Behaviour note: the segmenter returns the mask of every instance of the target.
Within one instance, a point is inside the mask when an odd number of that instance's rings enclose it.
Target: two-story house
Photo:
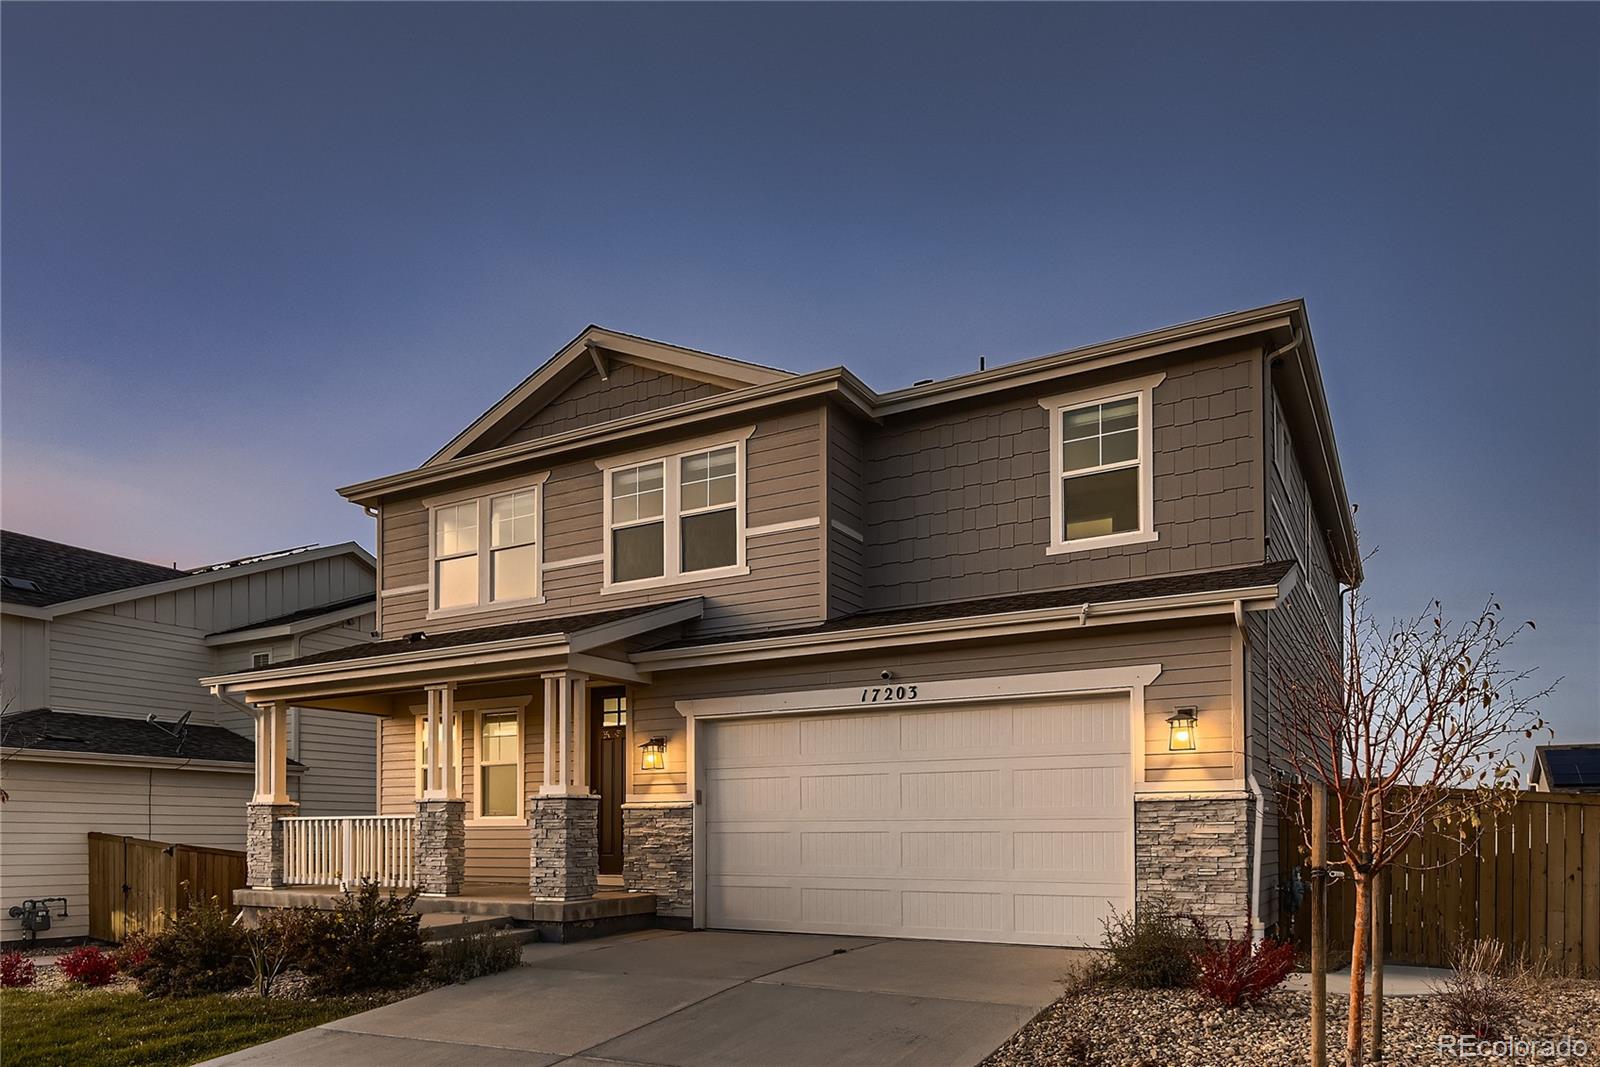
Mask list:
[[[258,793],[250,809],[252,903],[302,899],[285,888],[373,876],[435,896],[521,902],[533,920],[613,915],[641,901],[663,921],[698,926],[1075,945],[1098,942],[1101,917],[1158,893],[1195,912],[1259,929],[1276,918],[1273,686],[1287,649],[1339,641],[1339,583],[1356,579],[1354,533],[1305,310],[1297,300],[879,394],[843,367],[794,374],[591,326],[421,466],[340,490],[378,517],[380,641],[208,679],[221,692],[258,708]],[[302,823],[284,791],[282,729],[291,704],[373,717],[381,724],[377,812],[333,843]]]
[[[0,535],[0,790],[0,939],[16,939],[23,929],[6,910],[29,898],[66,897],[65,917],[55,919],[50,937],[79,937],[88,933],[89,831],[234,850],[245,846],[245,824],[239,809],[254,795],[251,710],[214,697],[196,684],[202,676],[370,642],[375,625],[375,559],[355,543],[277,553],[184,571],[7,531]],[[332,712],[296,708],[285,715],[285,786],[307,816],[370,811],[375,801],[375,731],[371,722]]]

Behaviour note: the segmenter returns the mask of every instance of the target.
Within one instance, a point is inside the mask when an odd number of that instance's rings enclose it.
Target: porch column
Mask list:
[[[460,894],[465,878],[465,821],[456,764],[455,735],[454,682],[427,686],[427,708],[424,726],[426,785],[421,799],[416,802],[415,843],[416,883],[423,896],[451,896]]]
[[[253,797],[247,808],[247,879],[253,888],[270,889],[284,886],[284,833],[279,819],[296,815],[299,806],[288,795],[286,738],[287,728],[287,704],[279,703],[256,706],[253,711],[255,742],[255,780]]]
[[[530,803],[530,892],[536,900],[567,901],[593,898],[597,883],[598,846],[597,835],[598,798],[591,793],[588,766],[589,705],[586,675],[566,671],[544,674],[544,776],[539,793]]]

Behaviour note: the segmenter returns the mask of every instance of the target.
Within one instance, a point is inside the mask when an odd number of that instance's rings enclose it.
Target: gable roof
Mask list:
[[[1563,790],[1600,791],[1600,742],[1586,744],[1542,745],[1537,747],[1535,763],[1531,777],[1534,784],[1544,780],[1550,790]]]
[[[254,742],[231,730],[217,726],[186,724],[180,735],[169,732],[175,724],[158,724],[136,718],[58,711],[42,708],[0,716],[0,746],[8,750],[102,755],[232,763],[254,765]],[[291,758],[290,766],[301,765]]]
[[[178,569],[65,544],[11,531],[0,531],[0,573],[7,579],[20,579],[35,589],[9,581],[0,584],[0,601],[32,607],[45,607],[89,596],[181,578],[186,572]]]
[[[590,325],[533,373],[423,464],[425,468],[456,458],[510,426],[519,425],[591,370],[607,378],[610,360],[620,360],[731,390],[753,385],[764,385],[794,376],[789,372]]]
[[[0,599],[8,613],[45,619],[115,603],[344,555],[352,556],[370,570],[377,570],[374,557],[354,541],[323,547],[313,546],[250,557],[188,570],[177,570],[7,531],[0,535],[0,571],[8,578],[25,579],[39,589],[14,588],[10,582],[4,583],[5,596]],[[60,585],[66,596],[55,597],[46,581],[27,572],[32,568]]]

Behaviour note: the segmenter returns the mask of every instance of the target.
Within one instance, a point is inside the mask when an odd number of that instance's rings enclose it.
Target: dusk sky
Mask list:
[[[126,5],[6,3],[3,10],[3,520],[6,528],[160,562],[190,565],[308,542],[372,541],[373,524],[334,487],[417,465],[590,322],[800,371],[845,364],[881,390],[1171,324],[1296,296],[1307,299],[1348,482],[1369,550],[1369,590],[1383,613],[1419,611],[1435,595],[1461,615],[1496,593],[1511,615],[1538,620],[1521,660],[1564,680],[1552,704],[1561,740],[1600,740],[1600,430],[1600,92],[1600,8],[1589,6],[730,6]]]

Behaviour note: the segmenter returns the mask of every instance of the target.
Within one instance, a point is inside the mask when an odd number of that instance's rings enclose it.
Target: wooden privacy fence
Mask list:
[[[246,885],[245,852],[179,844],[92,832],[88,833],[90,937],[117,942],[135,930],[155,931],[164,928],[168,920],[195,902],[215,897],[226,907],[231,905],[233,891]]]
[[[1512,953],[1543,961],[1563,973],[1600,979],[1600,795],[1524,792],[1513,809],[1496,817],[1473,847],[1465,851],[1454,835],[1430,835],[1412,844],[1402,862],[1389,870],[1379,912],[1387,922],[1387,961],[1428,966],[1447,966],[1452,949],[1462,940],[1496,938]],[[1329,951],[1348,952],[1354,919],[1354,888],[1348,878],[1330,884],[1328,892]],[[1288,817],[1280,827],[1280,869],[1286,878],[1293,867],[1306,867],[1299,827]],[[1303,947],[1310,945],[1309,906],[1303,903],[1291,922],[1296,941]]]

